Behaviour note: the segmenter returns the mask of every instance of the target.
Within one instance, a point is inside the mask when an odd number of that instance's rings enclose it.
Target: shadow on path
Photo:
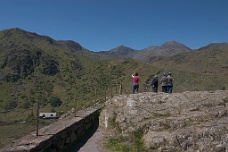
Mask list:
[[[93,122],[93,125],[90,129],[85,135],[86,136],[84,136],[71,145],[67,152],[78,152],[88,141],[94,134],[97,130],[99,126],[99,120],[98,118],[94,124]],[[94,142],[93,144],[95,144]]]

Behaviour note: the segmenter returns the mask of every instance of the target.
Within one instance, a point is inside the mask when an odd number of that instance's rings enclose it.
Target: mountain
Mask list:
[[[71,104],[76,96],[79,103],[78,108],[91,104],[90,102],[84,102],[88,100],[104,100],[105,89],[109,89],[109,96],[113,86],[114,85],[122,83],[124,88],[124,92],[130,92],[131,87],[131,74],[137,70],[141,72],[150,73],[143,67],[149,66],[131,59],[109,60],[98,59],[97,55],[83,47],[78,42],[70,41],[55,40],[47,36],[43,36],[17,28],[0,31],[0,83],[1,87],[0,98],[0,111],[15,109],[13,108],[26,106],[25,107],[30,108],[38,97],[41,102],[43,107],[49,106],[49,100],[53,97],[58,97],[65,102]],[[142,78],[142,82],[147,80],[148,76],[146,75],[141,77]],[[152,68],[150,64],[148,69]]]
[[[193,50],[188,47],[178,42],[174,41],[170,41],[168,42],[167,42],[158,47],[151,47],[144,49],[145,55],[149,55],[147,56],[149,57],[145,58],[150,60],[156,57],[163,57],[174,56],[174,55],[187,52],[191,51]]]
[[[220,77],[228,77],[228,43],[213,43],[193,51],[185,53],[178,54],[173,56],[161,59],[154,62],[152,61],[150,62],[154,65],[170,69],[176,69],[184,71],[192,72],[201,73],[208,75],[212,75]]]
[[[120,46],[119,46],[110,50],[111,51],[102,51],[95,53],[103,57],[116,59],[125,58],[132,58],[132,54],[133,54],[137,51],[129,47],[127,47],[123,45],[122,45]]]
[[[55,75],[59,72],[60,68],[60,62],[56,59],[64,57],[64,55],[72,52],[76,55],[86,55],[90,54],[90,52],[77,43],[72,41],[57,41],[47,36],[41,36],[35,33],[28,32],[17,28],[13,29],[5,30],[0,33],[0,62],[1,72],[0,79],[4,80],[8,82],[16,82],[21,78],[25,78],[35,73],[37,68],[41,68],[42,74],[49,75]],[[74,62],[72,66],[77,64]],[[3,70],[7,68],[9,70]]]
[[[77,54],[87,54],[91,53],[91,52],[84,48],[79,44],[73,41],[58,41],[51,38],[47,36],[41,36],[35,33],[34,33],[19,29],[20,28],[12,28],[14,29],[10,29],[1,31],[0,36],[0,45],[1,49],[7,48],[11,49],[12,48],[22,48],[20,49],[31,47],[31,46],[34,47],[42,49],[48,46],[53,48],[56,47],[59,49],[64,49],[73,52]]]
[[[171,72],[174,79],[174,92],[179,92],[195,90],[219,90],[228,88],[227,80],[228,54],[228,43],[222,43],[212,44],[193,51],[187,47],[175,41],[167,42],[160,46],[154,46],[141,50],[135,50],[129,47],[124,46],[120,46],[109,51],[97,52],[91,52],[76,42],[72,41],[55,40],[47,36],[43,36],[17,28],[0,31],[0,114],[0,133],[3,139],[9,138],[13,140],[10,133],[18,129],[19,122],[25,121],[27,126],[31,125],[34,129],[34,124],[35,116],[33,112],[36,111],[36,102],[40,101],[40,111],[51,112],[55,112],[60,115],[73,108],[77,110],[88,107],[98,102],[102,102],[118,93],[121,87],[123,94],[130,94],[132,90],[132,73],[138,72],[140,77],[140,83],[139,92],[151,91],[150,82],[156,73],[160,79],[164,72]],[[58,102],[57,106],[52,106],[53,101]],[[0,147],[5,144],[1,142]],[[9,124],[15,127],[8,127]],[[161,87],[159,87],[159,92],[161,91]]]
[[[72,41],[55,40],[47,36],[43,36],[16,28],[0,31],[0,81],[5,90],[1,91],[0,95],[4,101],[11,101],[18,92],[18,90],[25,89],[26,99],[36,98],[31,95],[42,87],[44,96],[48,99],[52,96],[60,96],[61,99],[67,98],[66,93],[72,94],[68,98],[73,99],[74,86],[77,89],[77,93],[80,98],[84,98],[86,93],[89,98],[96,94],[90,89],[95,87],[102,92],[104,86],[113,83],[121,83],[125,85],[125,92],[130,92],[131,88],[128,86],[131,81],[129,75],[136,71],[140,73],[141,83],[147,83],[156,73],[160,76],[163,72],[172,71],[179,85],[184,82],[187,74],[189,82],[183,86],[177,86],[176,91],[190,90],[189,85],[192,85],[199,73],[201,79],[206,78],[197,84],[200,85],[199,89],[203,90],[208,79],[215,79],[219,85],[218,88],[228,87],[222,84],[227,75],[227,43],[215,44],[211,44],[194,51],[182,44],[175,41],[166,42],[160,46],[152,46],[142,50],[135,50],[129,47],[121,46],[114,48],[109,51],[105,51],[96,53],[90,51],[80,45],[79,43]],[[45,86],[37,85],[38,81],[50,87],[45,88]],[[145,63],[136,61],[146,61],[150,64]],[[65,91],[65,94],[60,93]]]
[[[190,48],[178,42],[174,41],[170,41],[165,43],[160,46],[153,46],[140,50],[135,50],[131,48],[123,46],[120,46],[113,49],[109,51],[106,51],[98,52],[99,55],[108,57],[113,58],[131,58],[143,61],[150,61],[154,59],[156,59],[160,57],[164,57],[171,56],[181,53],[192,51]]]

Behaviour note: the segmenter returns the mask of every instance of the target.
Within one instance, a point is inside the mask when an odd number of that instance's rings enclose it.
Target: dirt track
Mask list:
[[[74,145],[70,148],[70,152],[105,152],[104,147],[105,130],[98,126],[100,125],[98,124],[93,128],[92,128],[88,134],[76,144]]]
[[[102,140],[103,134],[103,132],[101,128],[98,128],[91,138],[87,141],[85,145],[79,149],[79,152],[104,152]]]

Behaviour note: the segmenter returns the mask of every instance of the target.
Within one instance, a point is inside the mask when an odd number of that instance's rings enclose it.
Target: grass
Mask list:
[[[110,129],[113,128],[112,130],[114,130],[114,136],[109,137],[107,142],[105,145],[106,149],[110,150],[108,151],[119,152],[137,152],[146,151],[142,140],[143,132],[142,130],[135,131],[130,133],[127,135],[122,135],[121,133],[121,129],[116,125],[115,120],[116,117],[114,116],[111,120],[110,124]]]
[[[0,148],[4,147],[5,145],[9,144],[17,139],[21,138],[21,137],[26,135],[36,130],[35,120],[32,121],[34,122],[26,122],[24,123],[23,121],[17,122],[15,121],[14,123],[10,124],[1,124],[0,127]],[[47,120],[40,120],[39,128],[41,128],[51,123],[51,121]]]
[[[60,107],[53,109],[59,114],[64,113],[75,107],[79,110],[91,106],[96,101],[102,102],[105,101],[105,88],[107,88],[107,97],[115,94],[115,87],[112,89],[112,85],[121,83],[123,87],[123,94],[131,94],[131,74],[138,71],[140,78],[140,92],[144,91],[143,85],[147,82],[151,83],[151,78],[156,74],[161,78],[162,74],[171,70],[174,81],[174,92],[179,92],[195,90],[215,90],[228,88],[226,70],[227,62],[227,53],[224,51],[218,51],[214,52],[214,49],[210,50],[194,52],[194,54],[186,54],[185,58],[189,60],[182,61],[176,56],[163,61],[148,64],[131,59],[107,60],[102,60],[96,59],[91,56],[87,56],[74,53],[65,46],[56,45],[57,42],[47,37],[38,36],[19,29],[14,29],[11,31],[6,31],[0,32],[0,39],[1,37],[0,65],[3,65],[6,60],[12,62],[0,70],[0,85],[1,89],[0,94],[0,112],[1,127],[12,125],[7,132],[18,129],[22,124],[18,123],[28,119],[32,112],[35,111],[36,100],[40,100],[41,104],[40,111],[47,112],[53,110],[49,103],[49,99],[53,96],[58,96],[63,103]],[[34,67],[34,72],[26,77],[22,77],[16,82],[7,82],[1,79],[8,73],[18,73],[11,65],[20,65],[20,69],[27,68],[22,64],[18,64],[26,58],[23,50],[27,50],[30,54],[30,57],[37,57],[37,51],[42,53],[40,60],[41,64]],[[55,75],[42,75],[42,66],[47,63],[43,61],[51,61],[53,60],[59,63],[59,72]],[[203,59],[207,57],[208,51],[213,58],[205,60],[205,65]],[[7,134],[1,132],[1,138],[6,140]],[[18,106],[10,107],[9,103],[13,103],[17,102]],[[226,50],[228,46],[224,45],[220,50]],[[28,108],[23,107],[25,103],[30,103]],[[28,125],[34,125],[31,120]],[[125,144],[121,149],[127,149]],[[213,66],[207,67],[213,62]],[[51,41],[56,42],[51,45]],[[11,42],[15,43],[12,46]],[[122,140],[123,137],[118,137]],[[6,55],[11,52],[9,56]],[[160,92],[161,87],[158,88]],[[111,94],[111,87],[113,92]]]
[[[3,146],[8,144],[25,135],[35,130],[36,128],[37,127],[26,124],[22,124],[18,122],[19,123],[17,123],[10,125],[6,125],[0,126],[0,135],[1,133],[0,142],[0,148],[3,147]]]
[[[118,137],[114,137],[110,139],[109,140],[107,144],[105,146],[106,148],[112,151],[119,152],[127,152],[131,151],[130,148],[131,150],[131,145],[127,144],[128,140],[128,138],[127,137],[119,136]]]
[[[115,136],[110,138],[106,144],[105,147],[109,150],[115,152],[137,152],[146,151],[146,150],[143,144],[141,137],[142,137],[140,132],[139,134],[139,131],[131,133],[129,136],[117,135]]]

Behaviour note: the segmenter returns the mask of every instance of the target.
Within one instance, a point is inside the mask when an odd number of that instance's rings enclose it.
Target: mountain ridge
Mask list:
[[[121,94],[131,94],[132,88],[132,73],[138,72],[140,77],[140,85],[139,92],[151,92],[151,87],[147,84],[150,84],[155,74],[160,78],[166,72],[171,72],[174,79],[174,93],[186,91],[209,90],[224,90],[228,88],[227,80],[228,76],[227,72],[228,64],[227,60],[228,56],[228,43],[216,44],[212,44],[202,47],[201,49],[187,52],[180,49],[184,53],[179,53],[175,55],[154,57],[148,50],[147,55],[143,55],[141,59],[139,55],[145,53],[141,50],[135,50],[129,47],[121,46],[111,51],[118,57],[114,58],[110,56],[102,56],[85,48],[78,43],[70,40],[55,40],[47,36],[42,36],[35,33],[29,32],[19,29],[8,30],[0,31],[0,84],[1,88],[0,95],[0,112],[5,114],[0,115],[0,120],[1,126],[8,128],[8,124],[18,125],[18,122],[26,121],[26,125],[33,125],[35,118],[33,113],[36,101],[40,100],[40,111],[53,111],[60,115],[69,110],[73,107],[77,110],[88,107],[98,102],[103,102],[117,93],[121,85]],[[186,48],[176,42],[172,41],[160,46],[155,47],[162,47],[169,51],[173,51],[170,43],[177,48]],[[51,102],[53,98],[58,100],[62,104],[57,107],[52,107]],[[12,139],[9,134],[4,133],[8,131],[4,131],[0,130],[0,134],[6,138]],[[9,127],[9,132],[13,131]],[[159,93],[161,89],[159,85]]]
[[[159,46],[151,46],[147,48],[140,50],[136,50],[122,45],[112,49],[108,51],[97,52],[98,55],[104,56],[112,58],[131,58],[144,61],[148,61],[152,59],[150,58],[155,58],[171,56],[181,53],[192,51],[193,50],[186,46],[185,45],[173,40],[174,41],[169,41]]]
[[[13,29],[8,29],[1,31],[0,40],[0,47],[4,46],[4,42],[6,44],[11,44],[13,40],[13,45],[15,45],[18,47],[25,48],[25,46],[33,45],[34,46],[38,48],[42,45],[45,46],[61,47],[71,52],[73,52],[77,54],[92,54],[90,51],[83,47],[78,43],[71,40],[55,40],[48,36],[45,36],[39,35],[36,33],[23,30],[19,28],[11,28]],[[7,41],[10,40],[12,41]]]

